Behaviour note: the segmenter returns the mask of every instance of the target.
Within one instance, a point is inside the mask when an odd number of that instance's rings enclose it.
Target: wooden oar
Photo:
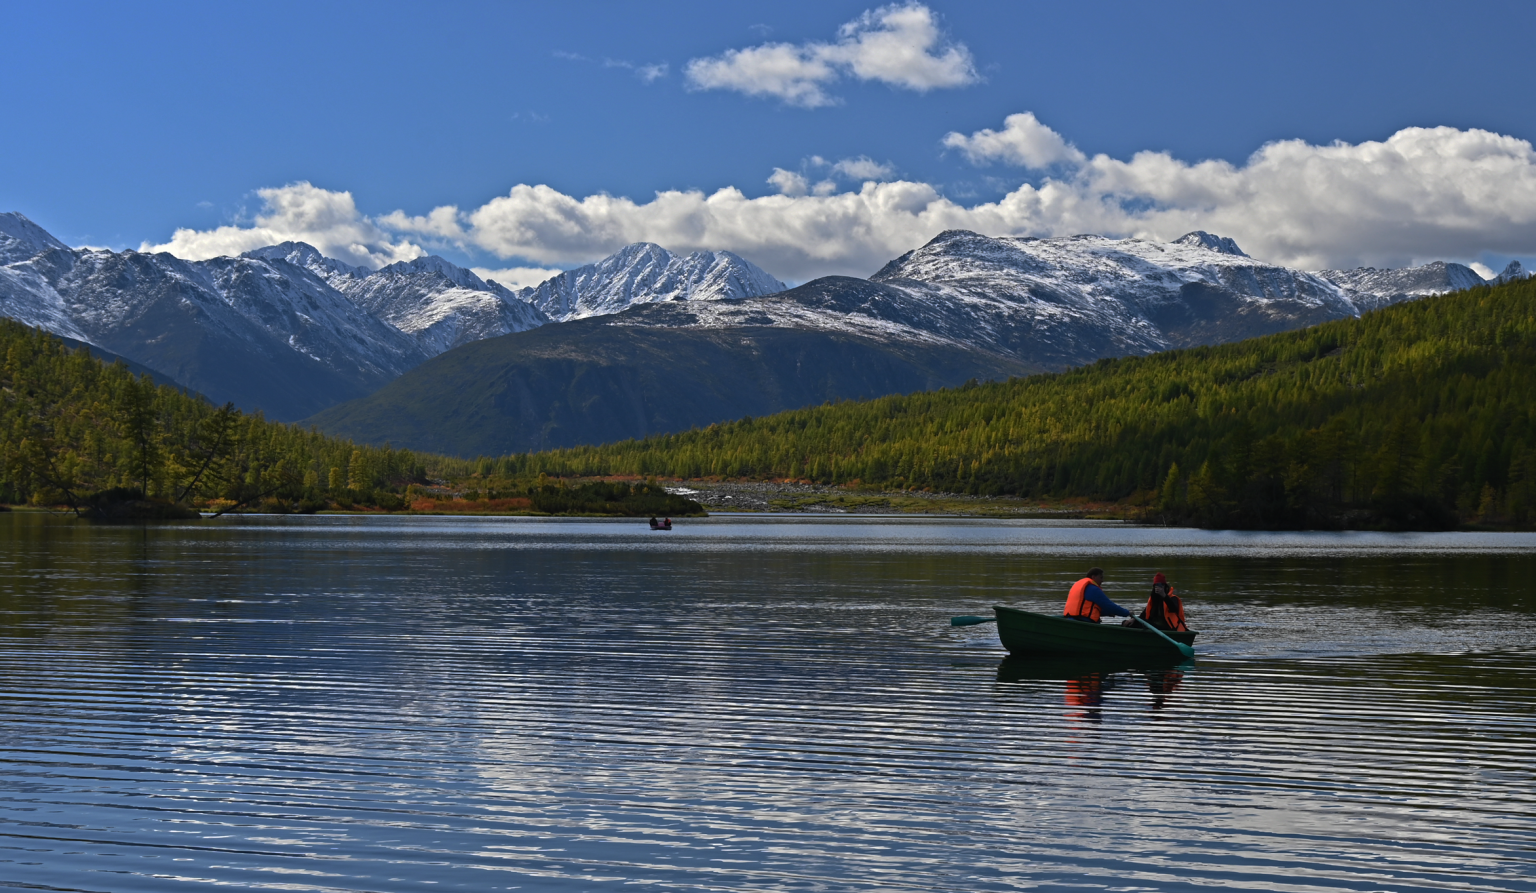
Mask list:
[[[1194,655],[1194,650],[1192,647],[1179,642],[1171,638],[1162,631],[1151,624],[1135,615],[1131,615],[1133,620],[1154,633],[1176,648],[1183,657],[1191,659]]]
[[[968,616],[955,616],[951,618],[951,626],[966,626],[987,623],[996,621],[996,617],[990,617]]]

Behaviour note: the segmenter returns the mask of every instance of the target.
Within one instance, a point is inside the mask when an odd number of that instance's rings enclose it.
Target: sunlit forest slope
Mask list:
[[[783,478],[982,494],[1133,500],[1164,521],[1253,528],[1328,527],[1434,528],[1466,523],[1530,523],[1536,478],[1536,281],[1528,280],[1400,304],[1365,316],[1233,344],[1100,362],[1071,372],[799,410],[648,439],[481,461],[482,468],[506,475],[658,475],[685,478]]]
[[[592,483],[570,486],[562,481],[531,481],[490,493],[476,483],[467,495],[459,483],[473,476],[468,462],[409,451],[369,447],[221,407],[118,365],[103,363],[83,349],[71,350],[54,336],[0,318],[0,503],[68,507],[83,515],[105,519],[197,517],[196,511],[310,512],[324,510],[507,511],[627,515],[700,513],[697,503],[666,493],[654,484]]]

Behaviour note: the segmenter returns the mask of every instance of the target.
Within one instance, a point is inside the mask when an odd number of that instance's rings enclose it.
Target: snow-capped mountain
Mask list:
[[[1422,266],[1396,269],[1359,268],[1352,270],[1322,270],[1318,275],[1339,286],[1353,301],[1361,312],[1402,300],[1442,294],[1488,283],[1471,268],[1456,263],[1434,262]]]
[[[1252,259],[1232,239],[1196,231],[1170,243],[1089,235],[1057,238],[993,238],[966,231],[949,231],[886,265],[868,280],[831,276],[776,294],[744,301],[671,304],[613,315],[609,325],[690,328],[754,326],[825,330],[914,343],[959,345],[986,350],[1046,368],[1067,368],[1103,357],[1148,353],[1169,348],[1226,342],[1355,315],[1400,300],[1485,284],[1475,272],[1458,264],[1436,263],[1410,269],[1302,272]]]
[[[20,213],[0,213],[0,264],[8,264],[28,259],[46,250],[68,247]]]
[[[337,283],[347,283],[370,272],[367,268],[353,266],[323,255],[319,250],[304,242],[288,241],[282,243],[245,252],[242,257],[284,261],[305,269],[338,290],[342,290]]]
[[[333,402],[363,395],[427,358],[411,338],[365,312],[314,275],[281,259],[223,258],[193,263],[163,254],[50,247],[28,259],[0,266],[0,313],[115,353],[163,374],[220,402],[230,400],[247,409],[261,408],[277,418],[299,418]]]
[[[1532,274],[1524,270],[1519,261],[1512,260],[1501,273],[1496,276],[1491,282],[1498,284],[1529,278]]]
[[[97,346],[155,370],[218,401],[230,400],[247,409],[261,409],[280,419],[299,419],[333,403],[366,394],[431,356],[466,342],[540,326],[548,319],[509,290],[439,258],[424,258],[371,271],[324,257],[310,245],[291,242],[235,256],[190,263],[170,255],[69,248],[20,214],[0,214],[0,314]]]
[[[457,346],[490,337],[528,330],[550,321],[538,309],[498,283],[483,280],[472,272],[435,256],[392,264],[374,272],[325,257],[306,243],[288,242],[247,252],[244,257],[279,258],[304,267],[371,314],[412,337],[430,357]]]
[[[652,243],[635,243],[596,263],[567,271],[537,286],[521,290],[517,295],[535,306],[553,320],[561,321],[615,313],[639,304],[673,301],[735,300],[758,297],[783,290],[786,286],[753,264],[728,251],[701,251],[679,257]]]
[[[1219,237],[1203,231],[1195,231],[1182,236],[1171,244],[1191,247],[1202,248],[1221,253],[1242,257],[1249,257],[1238,246],[1234,239],[1227,237]]]
[[[1174,347],[1230,341],[1355,314],[1357,309],[1341,289],[1320,277],[1251,259],[1230,239],[1195,231],[1172,243],[1133,239],[1116,240],[1090,235],[1056,238],[992,238],[965,231],[949,231],[886,265],[869,280],[896,292],[883,298],[886,303],[922,304],[931,320],[922,327],[952,337],[966,337],[994,349],[1053,368],[1077,365],[1102,357],[1146,353]]]

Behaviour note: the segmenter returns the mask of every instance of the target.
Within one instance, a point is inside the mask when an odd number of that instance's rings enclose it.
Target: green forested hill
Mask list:
[[[0,502],[69,506],[101,512],[136,502],[138,512],[193,504],[221,508],[280,500],[290,505],[324,506],[327,499],[404,504],[388,496],[424,474],[421,458],[407,451],[362,447],[211,403],[135,373],[122,363],[107,365],[83,349],[71,350],[57,338],[9,320],[0,320]]]
[[[568,486],[562,481],[536,481],[488,494],[477,481],[466,494],[460,487],[422,487],[429,474],[462,480],[471,476],[467,462],[395,449],[367,447],[240,412],[227,403],[223,408],[134,372],[124,363],[105,364],[83,347],[71,351],[58,337],[0,318],[0,502],[71,507],[79,513],[105,519],[195,516],[192,508],[218,511],[249,509],[280,512],[362,508],[428,511],[514,511],[627,515],[700,513],[698,504],[666,493],[654,484],[596,483]]]
[[[1401,304],[1354,319],[1228,345],[1107,361],[1065,373],[787,412],[643,440],[510,457],[494,465],[507,474],[769,477],[993,494],[1138,499],[1165,519],[1244,527],[1353,526],[1437,527],[1468,521],[1528,523],[1536,500],[1536,281],[1529,280]]]

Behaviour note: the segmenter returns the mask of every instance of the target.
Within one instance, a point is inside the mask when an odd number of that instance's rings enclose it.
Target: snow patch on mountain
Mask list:
[[[339,290],[338,282],[345,282],[368,274],[371,270],[365,267],[357,267],[323,255],[314,247],[304,242],[288,241],[276,245],[255,249],[244,253],[241,257],[286,261],[309,271]]]
[[[681,257],[651,243],[634,243],[602,261],[560,274],[539,285],[519,291],[518,296],[537,307],[551,319],[561,321],[615,313],[638,304],[674,301],[737,300],[762,296],[783,290],[785,285],[741,257],[726,251],[699,251]]]
[[[1320,271],[1317,275],[1336,284],[1348,294],[1362,312],[1407,299],[1443,294],[1488,283],[1478,273],[1464,265],[1439,261],[1415,267],[1392,269],[1365,267],[1347,271],[1333,270]]]
[[[65,337],[81,341],[90,341],[85,333],[76,325],[64,300],[45,274],[48,264],[38,263],[43,255],[37,255],[24,261],[0,266],[0,314],[28,325]]]
[[[375,271],[327,258],[306,243],[291,242],[247,252],[244,257],[281,259],[309,270],[362,309],[410,336],[431,357],[463,344],[533,328],[549,321],[539,310],[499,283],[483,280],[479,276],[440,257],[432,256],[392,264]]]
[[[833,306],[816,299],[812,283],[797,289],[749,300],[672,302],[638,305],[627,312],[609,315],[605,320],[608,325],[624,327],[717,329],[724,328],[767,327],[829,332],[862,336],[888,342],[898,341],[926,345],[944,345],[965,348],[976,346],[973,341],[922,326],[916,314],[882,313],[878,307],[868,306],[856,309],[845,306]],[[851,285],[863,280],[847,280]],[[828,281],[824,279],[815,282],[824,285]]]
[[[538,309],[498,283],[485,281],[470,271],[433,256],[393,264],[338,287],[357,304],[417,339],[433,356],[465,343],[535,328],[549,321]]]

